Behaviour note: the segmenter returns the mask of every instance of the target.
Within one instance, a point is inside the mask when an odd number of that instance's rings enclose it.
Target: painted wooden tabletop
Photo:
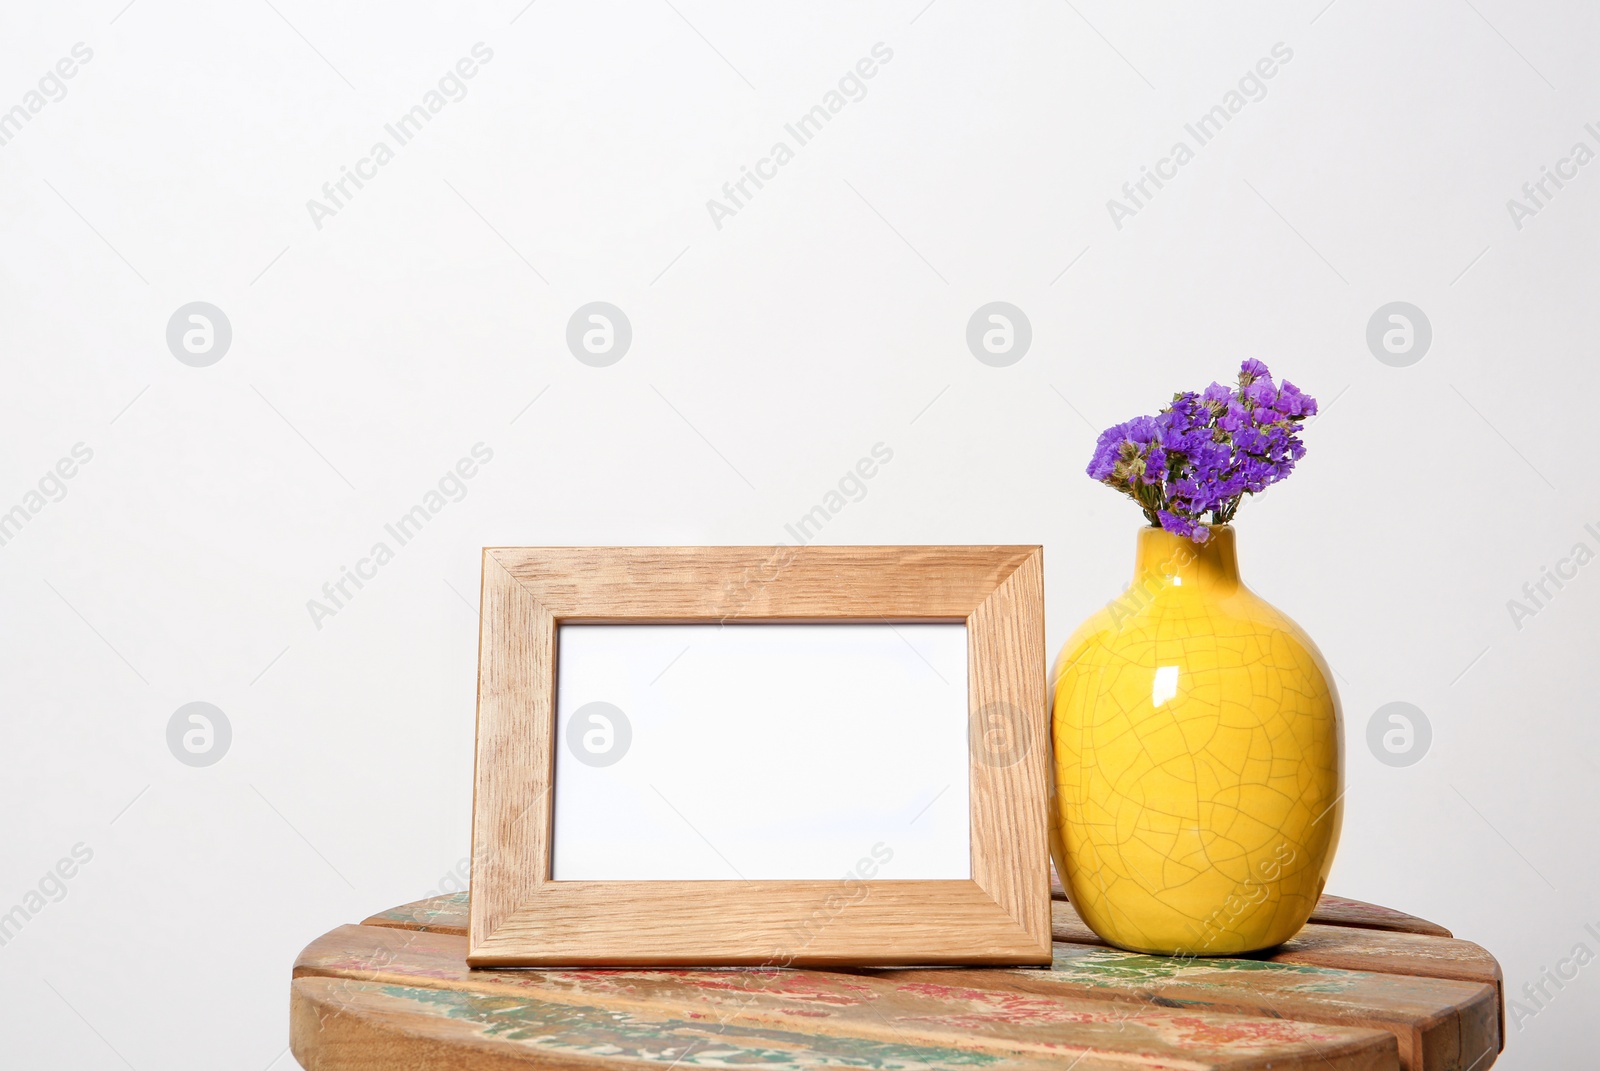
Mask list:
[[[1227,1069],[1231,1071],[1485,1071],[1500,1052],[1503,1020],[1500,967],[1485,950],[1428,921],[1358,901],[1325,896],[1308,926],[1284,946],[1250,958],[1181,960],[1127,953],[1106,947],[1057,892],[1054,907],[1055,964],[1049,969],[670,970],[470,970],[465,966],[466,894],[410,903],[333,930],[302,951],[291,980],[291,1051],[307,1071],[560,1068],[590,1070],[756,1067],[771,1071],[847,1068],[874,1071]]]

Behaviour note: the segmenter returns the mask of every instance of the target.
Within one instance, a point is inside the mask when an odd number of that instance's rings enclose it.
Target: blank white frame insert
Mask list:
[[[968,629],[961,623],[818,623],[558,625],[557,643],[554,806],[551,875],[555,881],[723,880],[736,881],[836,879],[851,871],[885,880],[970,879]]]

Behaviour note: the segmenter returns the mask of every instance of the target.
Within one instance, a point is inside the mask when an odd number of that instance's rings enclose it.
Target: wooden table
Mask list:
[[[1485,950],[1428,921],[1358,901],[1325,896],[1303,932],[1273,952],[1243,959],[1178,961],[1106,948],[1060,895],[1054,902],[1055,965],[1050,969],[692,970],[469,970],[465,964],[466,894],[415,902],[331,931],[306,948],[295,965],[291,987],[292,1053],[308,1071],[416,1071],[550,1067],[596,1071],[724,1067],[787,1071],[848,1067],[881,1071],[1137,1071],[1141,1069],[1273,1069],[1277,1071],[1485,1071],[1503,1046],[1501,969]]]

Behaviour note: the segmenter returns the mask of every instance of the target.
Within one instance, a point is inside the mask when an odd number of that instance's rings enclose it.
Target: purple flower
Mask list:
[[[1252,407],[1259,408],[1271,408],[1278,398],[1278,391],[1269,376],[1255,379],[1241,388],[1241,398]]]
[[[1263,362],[1253,359],[1246,359],[1241,365],[1239,378],[1241,386],[1247,386],[1255,379],[1261,377],[1271,378],[1267,367]]]
[[[1306,451],[1298,436],[1301,421],[1317,413],[1317,401],[1287,380],[1276,386],[1266,365],[1254,359],[1242,362],[1235,389],[1214,382],[1202,392],[1179,392],[1155,417],[1140,416],[1102,432],[1086,473],[1135,499],[1151,524],[1202,543],[1209,537],[1209,525],[1230,522],[1246,494],[1256,494],[1289,475]]]
[[[1129,475],[1143,476],[1151,451],[1160,451],[1160,431],[1156,418],[1142,416],[1108,429],[1099,436],[1094,456],[1086,471],[1094,479],[1103,481],[1120,480]]]
[[[1189,537],[1194,543],[1205,543],[1209,537],[1209,527],[1181,514],[1166,510],[1158,512],[1160,527],[1169,532]]]
[[[1303,392],[1289,381],[1285,380],[1277,403],[1290,418],[1317,415],[1317,401]]]

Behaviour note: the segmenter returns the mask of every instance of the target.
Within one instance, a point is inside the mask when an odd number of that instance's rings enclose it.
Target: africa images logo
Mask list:
[[[1146,207],[1167,182],[1177,178],[1180,169],[1194,160],[1199,150],[1215,139],[1232,120],[1250,104],[1265,100],[1268,94],[1267,80],[1274,78],[1294,57],[1294,51],[1282,41],[1271,46],[1269,55],[1261,57],[1217,103],[1193,122],[1185,124],[1184,130],[1193,144],[1183,140],[1176,141],[1167,154],[1150,166],[1140,166],[1141,176],[1122,185],[1123,199],[1111,198],[1106,202],[1111,221],[1120,232],[1125,220],[1133,217]]]
[[[475,77],[494,57],[494,51],[481,41],[471,46],[470,55],[462,57],[438,79],[435,87],[426,91],[419,102],[394,121],[383,126],[389,140],[377,140],[353,166],[340,165],[340,176],[322,184],[322,199],[308,198],[306,206],[312,223],[320,232],[325,220],[334,216],[347,205],[366,183],[378,177],[379,169],[386,166],[396,158],[398,150],[411,143],[432,119],[449,105],[464,100],[468,94],[467,81]]]
[[[94,57],[94,52],[86,43],[79,41],[71,47],[69,55],[63,56],[37,80],[36,87],[24,93],[19,103],[0,111],[0,146],[7,145],[19,135],[23,127],[50,104],[62,101],[69,94],[66,81],[76,76],[82,65],[88,64]]]
[[[865,99],[868,92],[866,81],[875,77],[894,57],[894,51],[880,40],[871,47],[870,54],[861,58],[839,78],[834,89],[827,90],[819,103],[783,127],[788,139],[775,141],[766,155],[756,160],[753,166],[741,165],[741,175],[722,185],[722,201],[715,197],[706,200],[706,208],[716,229],[721,231],[724,220],[737,214],[767,182],[776,178],[780,168],[794,160],[798,150],[809,144],[836,115],[844,111],[847,105]]]

